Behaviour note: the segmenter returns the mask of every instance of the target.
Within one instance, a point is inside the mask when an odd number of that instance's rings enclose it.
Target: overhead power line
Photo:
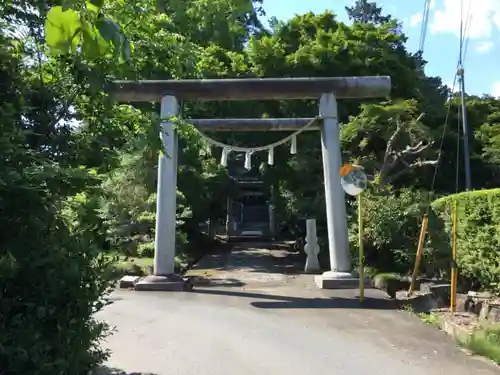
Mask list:
[[[423,53],[425,45],[426,36],[427,34],[430,11],[431,0],[424,0],[424,9],[422,15],[421,29],[419,45],[419,53]]]
[[[463,141],[464,164],[465,180],[465,186],[466,190],[471,190],[472,188],[469,145],[469,134],[467,114],[467,106],[465,96],[465,80],[464,61],[467,50],[468,38],[468,31],[470,30],[471,16],[471,0],[469,3],[469,7],[467,13],[464,18],[464,0],[461,0],[460,7],[461,5],[460,34],[460,50],[459,54],[457,75],[459,80],[460,86],[461,108],[462,119]]]

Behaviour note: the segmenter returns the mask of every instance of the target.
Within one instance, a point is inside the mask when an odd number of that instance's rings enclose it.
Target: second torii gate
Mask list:
[[[319,99],[319,125],[313,128],[321,130],[322,150],[330,264],[330,271],[325,272],[316,281],[320,288],[335,288],[356,287],[359,281],[351,273],[351,262],[349,250],[345,197],[340,181],[341,154],[339,137],[340,133],[337,111],[337,99],[385,97],[389,95],[391,87],[390,76],[368,76],[361,77],[230,79],[143,81],[116,81],[111,90],[119,102],[161,102],[162,129],[160,134],[166,153],[159,155],[154,267],[154,275],[146,277],[136,284],[136,289],[145,290],[180,290],[183,285],[182,279],[174,273],[176,218],[177,159],[177,139],[170,118],[179,115],[179,100],[198,101]],[[214,131],[295,131],[313,119],[207,119],[191,121],[201,130]]]

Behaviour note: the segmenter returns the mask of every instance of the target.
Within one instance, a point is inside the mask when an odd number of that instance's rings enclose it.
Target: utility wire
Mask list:
[[[472,18],[471,9],[472,1],[469,1],[469,6],[465,18],[465,22],[464,24],[463,5],[463,0],[461,0],[462,11],[460,15],[461,19],[460,24],[460,54],[459,61],[462,68],[465,62],[465,58],[467,55],[467,48],[469,45],[469,34],[470,26],[472,22]]]
[[[463,47],[464,33],[463,10],[464,2],[465,1],[461,0],[460,5],[460,29],[459,34],[460,32],[459,39],[460,43],[459,44],[459,65],[462,66]]]
[[[469,41],[468,34],[470,29],[471,17],[471,1],[469,1],[469,6],[467,12],[465,24],[463,28],[463,33],[461,31],[459,64],[457,69],[462,68],[465,63],[465,59],[467,55],[468,39]],[[459,189],[460,156],[460,140],[462,124],[462,106],[457,106],[457,120],[456,143],[456,158],[455,189],[455,193],[458,193]],[[463,0],[462,0],[461,7],[461,18],[463,22]]]
[[[439,165],[441,161],[444,139],[447,131],[450,114],[451,108],[451,97],[448,102],[446,114],[440,141],[439,150],[436,164],[435,165],[433,176],[431,184],[431,188],[429,192],[429,204],[427,208],[427,214],[429,213],[430,207],[430,202],[432,195],[434,191]],[[457,81],[457,75],[455,75],[454,80],[451,91],[453,95]]]
[[[435,188],[435,184],[439,167],[441,161],[445,135],[447,131],[450,114],[452,98],[454,95],[457,82],[458,74],[459,69],[463,69],[463,66],[468,38],[468,32],[470,28],[471,13],[470,15],[471,7],[471,2],[469,2],[469,7],[467,13],[467,18],[464,23],[463,6],[463,0],[461,0],[461,9],[460,32],[459,54],[452,87],[449,99],[447,105],[447,109],[441,137],[437,161],[435,166],[429,194],[429,203]],[[457,160],[456,169],[457,167],[456,178],[456,186],[458,186],[458,171],[459,165]],[[458,122],[460,125],[461,118],[459,115]],[[457,135],[460,139],[460,130]],[[427,209],[427,213],[429,212],[430,204]],[[459,150],[459,145],[456,146]],[[461,109],[459,108],[459,114]]]
[[[428,28],[428,23],[429,19],[430,11],[431,0],[424,0],[424,9],[422,15],[421,29],[419,45],[419,49],[418,51],[422,54],[424,50],[426,37]]]

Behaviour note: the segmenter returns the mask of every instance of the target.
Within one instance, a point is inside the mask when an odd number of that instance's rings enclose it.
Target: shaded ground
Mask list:
[[[499,368],[483,360],[468,356],[456,347],[451,338],[407,313],[395,309],[392,301],[386,299],[383,293],[375,290],[367,290],[367,300],[361,305],[352,290],[328,291],[316,289],[311,275],[293,274],[286,275],[267,272],[262,267],[271,260],[269,252],[245,251],[237,247],[234,254],[219,255],[203,263],[194,272],[213,272],[218,278],[227,276],[242,282],[236,285],[197,287],[191,292],[166,293],[118,291],[113,297],[114,302],[97,315],[117,327],[117,332],[108,339],[107,346],[114,352],[107,367],[117,368],[129,375],[135,372],[162,375],[214,374],[221,375],[285,374],[290,375],[344,374],[431,375],[450,373],[457,375],[488,375],[499,374]],[[210,271],[206,268],[209,262],[217,269]],[[250,256],[251,263],[243,262]]]
[[[273,283],[281,283],[299,277],[305,261],[304,254],[291,251],[290,247],[279,243],[271,244],[253,243],[249,242],[247,243],[236,243],[231,246],[225,247],[225,251],[212,254],[203,259],[187,273],[187,276],[200,276],[217,280],[231,280],[242,285],[243,283],[264,281]]]
[[[143,373],[133,372],[131,373],[123,371],[119,369],[107,367],[108,366],[104,366],[95,371],[95,375],[156,375],[158,374],[147,373]]]

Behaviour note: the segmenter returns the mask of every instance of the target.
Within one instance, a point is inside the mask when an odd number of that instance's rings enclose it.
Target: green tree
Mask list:
[[[348,15],[349,19],[355,22],[370,23],[380,25],[384,24],[392,20],[392,15],[383,15],[382,8],[377,6],[376,2],[370,2],[367,0],[356,0],[354,4],[350,7],[344,7]]]
[[[32,58],[19,40],[0,34],[0,100],[0,145],[0,208],[2,212],[0,224],[7,235],[0,237],[0,364],[12,374],[85,374],[106,358],[106,352],[98,345],[106,330],[106,324],[94,321],[93,314],[102,306],[101,298],[110,285],[107,278],[108,264],[84,232],[70,230],[59,209],[65,199],[92,183],[92,178],[85,168],[72,168],[61,161],[58,147],[68,135],[52,118],[60,109],[48,77],[40,72],[40,65],[33,69],[26,65],[25,58]],[[9,10],[3,4],[0,9],[5,17]]]
[[[351,118],[350,122],[343,126],[341,134],[341,142],[345,157],[352,157],[351,161],[363,165],[375,183],[383,186],[401,183],[402,179],[412,173],[419,173],[421,168],[428,166],[435,166],[437,162],[437,150],[430,130],[425,124],[425,117],[417,113],[417,104],[414,100],[397,103],[388,103],[381,105],[363,105],[361,115]]]

